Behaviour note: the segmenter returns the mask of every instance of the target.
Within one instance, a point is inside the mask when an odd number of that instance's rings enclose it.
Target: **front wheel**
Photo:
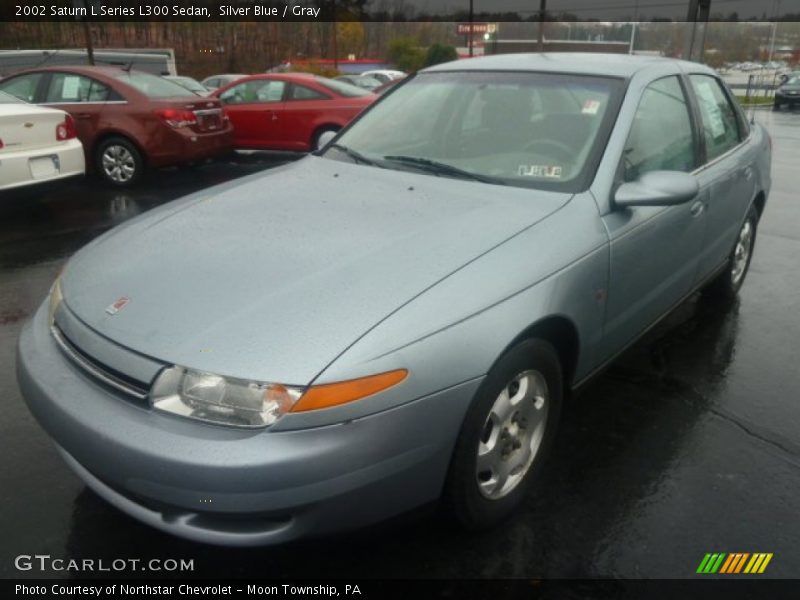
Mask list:
[[[133,143],[123,137],[111,137],[100,143],[97,148],[95,158],[97,171],[106,182],[118,187],[123,187],[132,185],[140,179],[144,170],[144,162],[140,152]]]
[[[552,345],[543,340],[531,339],[520,343],[500,358],[481,385],[463,423],[451,463],[444,494],[445,505],[460,524],[469,529],[483,528],[494,524],[509,516],[522,501],[531,482],[540,471],[554,439],[560,415],[563,392],[562,372],[558,356]]]
[[[759,214],[755,207],[751,207],[740,229],[733,249],[727,261],[724,269],[708,286],[707,290],[713,294],[729,298],[733,298],[740,290],[749,269],[755,242]]]

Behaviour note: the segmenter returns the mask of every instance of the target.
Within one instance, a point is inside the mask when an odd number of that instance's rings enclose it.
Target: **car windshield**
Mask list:
[[[16,97],[0,91],[0,104],[23,103],[25,102]]]
[[[786,81],[784,85],[796,86],[800,86],[800,75],[795,75],[797,76],[790,76]]]
[[[326,88],[341,96],[351,97],[369,96],[371,92],[344,81],[339,81],[321,77],[316,77],[316,82]]]
[[[122,71],[115,75],[120,80],[129,85],[150,98],[162,98],[180,96],[187,96],[187,89],[176,83],[157,76],[141,72],[132,72]]]
[[[589,175],[593,174],[617,111],[623,85],[622,80],[602,77],[516,72],[444,72],[420,74],[378,103],[351,126],[323,156],[330,158],[365,163],[388,168],[416,170],[432,174],[481,180],[522,187],[574,191],[584,188]]]

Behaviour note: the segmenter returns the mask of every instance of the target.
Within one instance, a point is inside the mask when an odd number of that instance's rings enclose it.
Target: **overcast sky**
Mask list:
[[[547,8],[550,13],[570,12],[587,19],[613,20],[638,13],[640,18],[666,17],[676,20],[685,20],[690,0],[548,0]],[[727,15],[736,11],[742,20],[754,16],[760,18],[765,12],[768,18],[775,14],[800,13],[800,0],[711,0],[711,14],[720,13]],[[524,18],[539,10],[539,0],[473,0],[475,12],[518,11]],[[430,13],[451,13],[460,9],[467,10],[469,6],[469,0],[406,0],[407,4],[412,5],[419,11]]]

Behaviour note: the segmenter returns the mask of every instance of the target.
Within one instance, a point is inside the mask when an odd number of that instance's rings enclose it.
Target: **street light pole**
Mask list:
[[[546,0],[540,0],[539,21],[538,44],[538,48],[539,52],[544,52],[544,24],[546,16]]]
[[[474,32],[473,29],[474,15],[474,11],[473,0],[470,0],[469,5],[469,28],[468,39],[469,57],[473,57],[473,36]]]

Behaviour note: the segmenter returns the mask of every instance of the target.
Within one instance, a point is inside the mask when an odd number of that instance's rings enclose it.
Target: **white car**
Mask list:
[[[77,136],[75,124],[71,116],[61,110],[31,105],[0,91],[0,191],[84,174],[85,166],[83,147]]]
[[[402,78],[406,76],[405,72],[397,70],[380,69],[376,70],[372,70],[361,73],[362,76],[377,78],[381,83],[385,83],[388,81]]]

